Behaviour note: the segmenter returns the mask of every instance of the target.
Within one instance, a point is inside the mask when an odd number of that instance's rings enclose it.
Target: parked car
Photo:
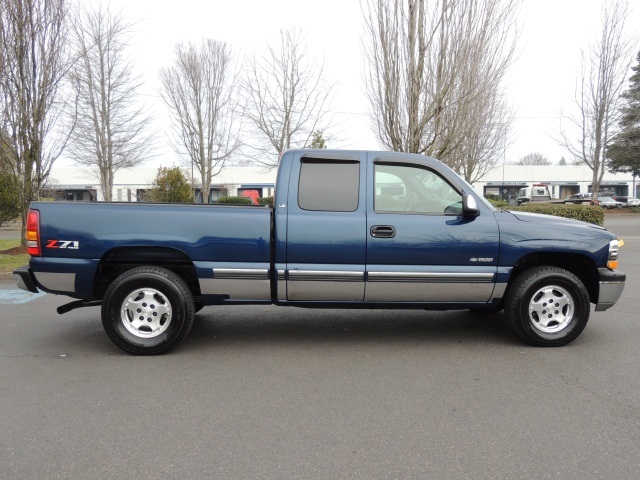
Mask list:
[[[633,197],[627,197],[627,201],[626,202],[628,207],[640,207],[640,199]]]
[[[564,203],[567,204],[574,204],[595,205],[599,205],[598,200],[592,200],[592,196],[591,193],[587,193],[583,194],[579,193],[570,196],[570,197],[565,198]]]
[[[607,209],[621,208],[624,204],[621,202],[617,201],[610,197],[598,197],[599,204],[602,208]]]

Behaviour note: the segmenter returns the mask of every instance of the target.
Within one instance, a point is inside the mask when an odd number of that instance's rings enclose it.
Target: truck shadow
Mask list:
[[[237,344],[252,345],[263,345],[267,342],[275,344],[338,344],[342,343],[385,344],[392,342],[418,342],[428,345],[466,343],[505,345],[522,344],[507,327],[503,314],[479,314],[466,311],[378,310],[335,310],[265,307],[217,307],[205,309],[197,315],[194,325],[182,348],[195,348]]]

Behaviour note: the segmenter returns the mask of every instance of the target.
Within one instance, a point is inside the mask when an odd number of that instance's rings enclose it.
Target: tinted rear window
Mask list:
[[[355,211],[358,207],[359,179],[359,162],[353,162],[304,159],[301,166],[298,195],[299,207],[305,210],[322,211]]]

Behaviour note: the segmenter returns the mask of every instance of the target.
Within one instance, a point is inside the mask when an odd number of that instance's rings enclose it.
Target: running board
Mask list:
[[[63,314],[78,308],[88,307],[95,306],[99,306],[102,304],[102,300],[86,301],[88,300],[78,300],[61,306],[57,308],[57,313],[62,315]]]

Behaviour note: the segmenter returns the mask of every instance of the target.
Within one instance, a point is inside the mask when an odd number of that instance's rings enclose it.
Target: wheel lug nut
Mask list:
[[[141,309],[139,307],[137,310],[137,313],[141,313]]]
[[[139,317],[140,320],[144,320],[144,317],[142,316]]]

